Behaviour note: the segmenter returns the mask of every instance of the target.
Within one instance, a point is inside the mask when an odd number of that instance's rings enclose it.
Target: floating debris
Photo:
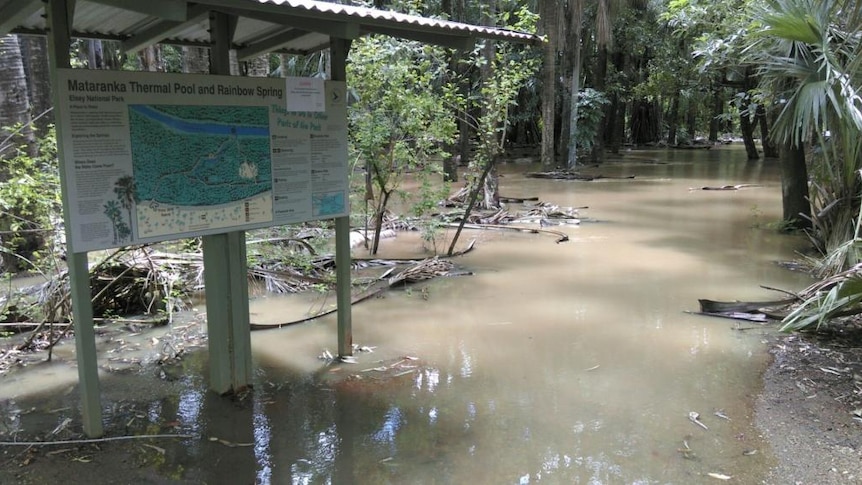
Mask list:
[[[719,409],[720,410],[716,410],[713,414],[718,417],[722,419],[724,419],[729,421],[732,419],[725,414],[723,410]]]
[[[693,412],[689,412],[688,417],[690,421],[706,430],[710,429],[704,423],[700,421],[699,417],[700,417],[699,413],[692,411]]]
[[[251,447],[255,445],[255,443],[241,443],[233,442],[223,439],[212,436],[207,439],[211,442],[216,442],[225,446],[233,448],[236,447]]]
[[[679,448],[677,451],[682,454],[683,458],[686,459],[693,460],[697,458],[693,450],[689,445],[687,440],[683,440],[683,448]]]
[[[712,478],[714,478],[722,480],[728,480],[732,479],[732,476],[727,475],[719,473],[708,473],[707,475]]]
[[[320,360],[331,361],[335,359],[335,357],[328,349],[324,349],[322,353],[316,357]]]

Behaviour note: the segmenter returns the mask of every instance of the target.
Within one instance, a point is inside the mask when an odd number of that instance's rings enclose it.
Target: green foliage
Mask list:
[[[516,105],[519,91],[524,87],[528,80],[535,78],[539,70],[541,59],[531,51],[530,47],[512,43],[497,43],[493,50],[493,59],[485,58],[486,43],[491,41],[478,42],[471,55],[460,60],[474,70],[486,68],[490,71],[490,76],[484,78],[481,86],[466,99],[462,99],[460,105],[466,115],[475,110],[481,110],[481,117],[472,120],[477,131],[479,140],[478,150],[472,162],[473,176],[494,159],[500,152],[505,141],[504,135],[509,121],[510,109]],[[536,32],[538,15],[532,12],[525,5],[513,12],[505,11],[500,14],[500,22],[508,28],[532,33]]]
[[[589,151],[591,149],[600,125],[604,116],[604,108],[609,102],[606,96],[602,93],[591,88],[587,88],[578,93],[578,129],[576,135],[576,142],[579,150]]]
[[[56,235],[56,223],[61,220],[60,184],[58,171],[56,138],[53,128],[39,142],[38,156],[32,157],[26,152],[26,146],[18,146],[14,156],[3,161],[4,165],[0,178],[6,178],[0,185],[0,251],[5,269],[9,271],[38,270],[45,261],[45,250]]]
[[[811,298],[807,300],[784,319],[781,331],[797,331],[813,327],[817,330],[831,319],[845,315],[855,313],[862,299],[862,278],[857,275],[839,282],[827,290],[819,291]]]
[[[446,63],[444,52],[439,48],[422,45],[415,42],[372,36],[355,41],[351,50],[348,72],[355,100],[349,107],[350,136],[351,148],[357,158],[363,162],[370,178],[375,204],[375,229],[379,230],[392,193],[398,193],[406,173],[416,173],[420,181],[425,177],[441,173],[441,166],[433,161],[447,155],[443,147],[454,142],[456,125],[445,100],[455,89],[443,82]],[[432,184],[421,182],[415,213],[426,213],[429,200],[439,200],[443,192]]]

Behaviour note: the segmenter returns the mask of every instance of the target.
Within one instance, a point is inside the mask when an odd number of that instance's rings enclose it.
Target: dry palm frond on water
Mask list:
[[[450,261],[442,260],[435,256],[420,262],[408,268],[389,278],[387,283],[391,286],[401,282],[408,283],[412,283],[432,279],[440,276],[444,276],[448,275],[454,266]]]

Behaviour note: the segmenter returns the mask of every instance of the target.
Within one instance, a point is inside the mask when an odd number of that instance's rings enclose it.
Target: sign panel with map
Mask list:
[[[59,117],[64,126],[62,143],[72,251],[76,252],[337,217],[348,215],[347,131],[345,86],[344,82],[325,82],[317,94],[325,109],[313,111],[288,111],[291,88],[297,80],[61,69]]]

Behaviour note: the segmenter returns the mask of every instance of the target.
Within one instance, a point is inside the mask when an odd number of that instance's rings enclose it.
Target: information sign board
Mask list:
[[[344,216],[348,214],[346,86],[344,82],[306,83],[291,79],[60,69],[58,118],[64,127],[60,144],[63,155],[72,252],[78,252]],[[289,111],[291,95],[304,97],[294,104],[310,111]]]

